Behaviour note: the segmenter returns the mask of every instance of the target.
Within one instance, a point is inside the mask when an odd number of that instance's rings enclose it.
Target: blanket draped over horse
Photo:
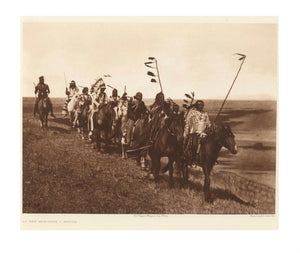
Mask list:
[[[235,142],[235,138],[229,126],[219,125],[215,125],[209,130],[208,135],[204,141],[201,146],[200,154],[197,153],[198,142],[198,138],[197,134],[191,134],[188,138],[184,148],[184,154],[185,160],[184,165],[185,177],[184,179],[186,183],[188,179],[188,165],[196,164],[203,168],[203,172],[205,177],[204,182],[204,188],[205,200],[209,202],[212,201],[210,189],[210,173],[217,160],[220,151],[223,146],[233,154],[237,154],[237,146]]]

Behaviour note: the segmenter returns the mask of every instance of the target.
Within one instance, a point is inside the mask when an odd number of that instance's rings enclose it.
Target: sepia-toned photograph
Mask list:
[[[209,227],[204,224],[213,220],[217,223],[213,228],[222,227],[222,221],[225,228],[261,228],[256,219],[269,219],[266,228],[276,229],[278,225],[277,111],[278,95],[278,19],[274,17],[235,18],[231,17],[104,17],[93,18],[75,17],[22,17],[21,22],[21,90],[22,117],[21,132],[21,227],[25,229],[45,227],[75,229],[81,227],[99,229],[112,227],[141,228],[130,223],[146,223],[145,228],[154,228],[161,219],[163,228],[178,229]],[[89,220],[84,227],[83,217]],[[109,221],[109,225],[104,225],[103,220]]]

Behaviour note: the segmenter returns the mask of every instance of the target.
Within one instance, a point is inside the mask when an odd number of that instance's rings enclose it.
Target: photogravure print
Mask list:
[[[80,229],[206,229],[277,228],[276,136],[278,77],[277,18],[203,18],[173,17],[131,18],[28,18],[22,18],[21,83],[23,109],[22,116],[22,194],[21,227],[25,229]],[[260,225],[252,225],[253,219],[261,219]]]

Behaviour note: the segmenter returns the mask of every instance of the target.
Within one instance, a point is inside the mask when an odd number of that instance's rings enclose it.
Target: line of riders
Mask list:
[[[185,112],[181,112],[179,106],[172,101],[165,101],[164,94],[160,92],[156,96],[154,103],[147,108],[143,100],[143,96],[141,92],[137,92],[133,98],[128,96],[126,92],[120,97],[117,90],[113,89],[112,94],[109,98],[105,92],[106,86],[102,79],[102,81],[91,86],[90,93],[88,88],[84,87],[81,94],[75,81],[71,81],[68,88],[66,88],[66,93],[67,97],[62,110],[62,114],[66,116],[72,111],[74,111],[74,117],[71,117],[71,121],[72,127],[77,127],[79,123],[78,121],[79,117],[82,112],[80,105],[88,106],[88,122],[89,140],[94,130],[94,124],[93,115],[105,104],[111,104],[112,112],[114,116],[112,124],[112,130],[119,127],[121,134],[120,143],[131,146],[134,130],[139,120],[144,119],[151,121],[151,125],[148,143],[152,144],[155,140],[159,131],[163,126],[167,118],[173,115],[181,115],[184,119],[184,129],[183,136],[185,145],[187,145],[188,136],[192,134],[198,134],[196,154],[200,155],[200,150],[201,144],[207,135],[207,131],[211,125],[208,114],[204,110],[204,101],[198,100],[190,106],[189,110]],[[47,98],[50,109],[50,116],[55,117],[52,104],[48,96],[50,92],[49,86],[44,83],[44,77],[40,76],[39,82],[35,88],[35,94],[38,94],[34,108],[34,118],[36,114],[38,102],[42,98]],[[119,126],[116,123],[120,122]]]
[[[199,100],[187,106],[185,111],[181,111],[178,105],[170,99],[166,101],[162,92],[156,95],[154,103],[147,108],[143,100],[142,92],[137,92],[133,98],[129,97],[126,92],[120,98],[116,89],[112,90],[112,94],[109,98],[105,92],[106,86],[101,77],[95,84],[91,86],[90,93],[88,88],[84,87],[81,94],[75,82],[72,80],[66,91],[67,97],[62,112],[65,116],[70,115],[70,120],[73,127],[77,127],[85,138],[84,132],[89,132],[88,136],[95,142],[99,152],[103,141],[106,145],[109,150],[109,141],[114,137],[115,143],[121,143],[122,151],[122,158],[126,158],[128,153],[137,151],[138,159],[143,169],[145,166],[145,159],[149,154],[151,174],[157,182],[159,175],[161,157],[168,157],[168,164],[161,172],[169,171],[169,185],[174,186],[173,175],[173,170],[175,163],[182,176],[182,185],[186,185],[188,181],[188,166],[197,165],[203,167],[204,179],[204,193],[206,201],[212,202],[210,187],[210,173],[217,162],[218,156],[222,147],[226,148],[233,154],[237,154],[237,146],[230,126],[222,124],[211,124],[208,114],[204,110],[204,102]],[[35,88],[35,94],[38,94],[34,108],[34,116],[38,111],[43,127],[43,121],[47,122],[48,110],[54,118],[52,105],[48,95],[50,91],[49,86],[44,83],[44,77],[40,76],[38,84]]]

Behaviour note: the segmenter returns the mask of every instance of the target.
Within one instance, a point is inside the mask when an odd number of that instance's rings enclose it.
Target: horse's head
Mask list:
[[[101,105],[97,114],[97,124],[100,125],[108,124],[112,123],[113,118],[115,113],[110,103],[102,105]]]
[[[218,134],[219,135],[221,140],[221,144],[231,152],[232,154],[236,154],[237,152],[237,146],[235,141],[235,137],[231,130],[230,126],[226,125],[216,126],[215,130]]]
[[[45,110],[47,107],[47,98],[45,97],[43,98],[42,99],[42,105]]]
[[[168,131],[171,135],[176,136],[177,142],[181,143],[183,142],[184,124],[184,118],[183,114],[178,114],[180,115],[173,115],[167,118],[165,123]]]

